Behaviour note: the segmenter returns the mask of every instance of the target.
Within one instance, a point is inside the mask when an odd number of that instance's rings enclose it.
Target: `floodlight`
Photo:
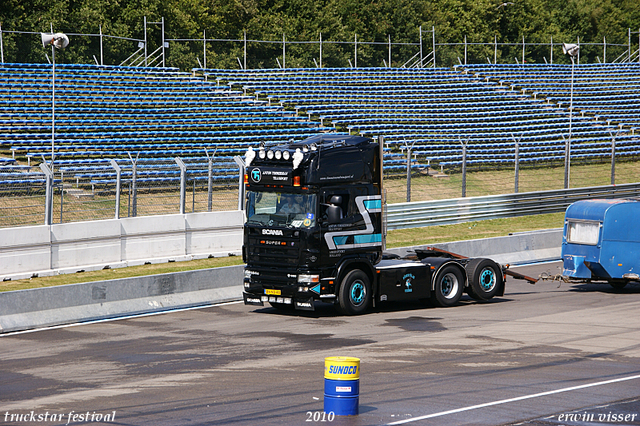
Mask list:
[[[256,155],[255,152],[251,146],[250,146],[246,152],[245,157],[245,163],[246,167],[249,167],[251,163],[254,159]]]
[[[52,45],[57,48],[60,49],[66,48],[69,44],[69,38],[63,33],[57,33],[53,34],[41,33],[41,38],[43,47],[47,47],[48,45]]]
[[[297,148],[292,157],[293,159],[293,169],[296,170],[304,158],[304,154],[301,152],[300,148]]]
[[[571,44],[563,43],[563,53],[573,57],[577,56],[579,52],[579,45],[577,44]]]

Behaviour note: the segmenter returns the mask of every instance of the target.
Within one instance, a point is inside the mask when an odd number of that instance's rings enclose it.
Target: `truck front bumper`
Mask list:
[[[265,301],[266,302],[285,305],[291,305],[294,309],[299,310],[314,311],[314,301],[313,297],[304,298],[298,298],[282,296],[267,295],[243,292],[243,297],[245,305],[264,306]]]

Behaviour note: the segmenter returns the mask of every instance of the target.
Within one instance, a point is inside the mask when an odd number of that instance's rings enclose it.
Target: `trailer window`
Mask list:
[[[599,241],[600,227],[600,222],[584,221],[568,221],[567,228],[567,242],[575,244],[597,245]]]

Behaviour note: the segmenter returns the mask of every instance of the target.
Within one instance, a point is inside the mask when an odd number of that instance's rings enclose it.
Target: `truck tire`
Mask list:
[[[340,286],[338,298],[339,308],[342,313],[348,315],[355,315],[363,313],[369,308],[372,298],[370,281],[368,275],[359,269],[354,269],[347,274],[343,279]]]
[[[449,307],[455,305],[460,299],[462,295],[464,287],[464,278],[460,269],[453,265],[447,265],[439,270],[436,276],[433,291],[431,295],[431,300],[433,304],[445,307]]]
[[[480,259],[473,259],[467,263],[465,268],[469,285],[467,289],[469,296],[477,300],[488,300],[494,297],[501,289],[503,285],[503,277],[499,266],[493,261],[489,259]]]

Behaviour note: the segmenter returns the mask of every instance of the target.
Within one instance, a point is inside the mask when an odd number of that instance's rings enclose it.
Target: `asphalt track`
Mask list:
[[[318,304],[316,313],[287,314],[268,307],[258,308],[236,303],[171,313],[0,336],[0,424],[229,425],[301,425],[305,424],[364,425],[404,424],[415,425],[640,425],[640,283],[616,292],[607,285],[573,285],[543,282],[532,285],[509,278],[505,296],[482,304],[465,297],[460,305],[449,309],[397,304],[385,305],[365,315],[354,317],[338,316],[329,305]],[[360,415],[322,420],[324,357],[341,355],[361,358]],[[558,273],[558,263],[522,267],[517,270],[533,277],[544,271]]]

